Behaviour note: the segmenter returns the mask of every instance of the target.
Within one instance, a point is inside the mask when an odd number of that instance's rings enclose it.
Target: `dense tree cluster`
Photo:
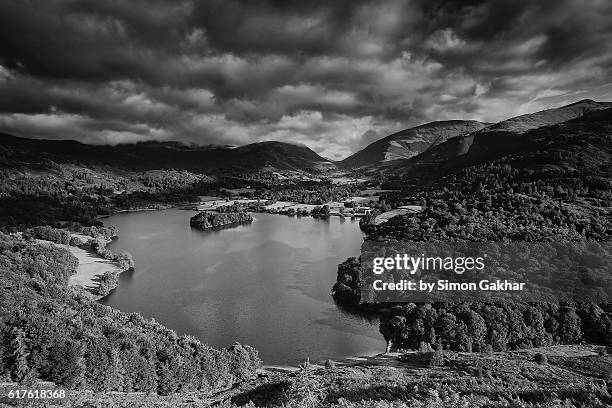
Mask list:
[[[489,344],[494,351],[540,347],[556,344],[578,343],[584,341],[612,345],[612,316],[596,304],[558,304],[546,303],[532,304],[516,302],[490,303],[474,303],[453,304],[418,304],[411,303],[395,306],[381,319],[380,330],[386,340],[396,348],[418,348],[422,341],[431,344],[441,344],[443,348],[461,351],[484,351]]]
[[[66,245],[70,245],[71,241],[71,235],[69,231],[62,229],[55,228],[48,226],[37,226],[27,231],[24,235],[32,237],[38,239],[49,241],[60,244]]]
[[[21,194],[9,196],[0,196],[0,231],[7,232],[13,232],[22,231],[30,227],[41,225],[48,225],[56,227],[61,227],[68,223],[76,223],[86,225],[102,224],[96,218],[101,215],[108,215],[113,209],[106,197],[85,195],[87,194],[67,196],[42,192],[38,194]]]
[[[83,234],[91,237],[95,239],[101,239],[105,241],[109,241],[114,238],[118,235],[118,229],[114,226],[86,226],[78,228],[78,231]]]
[[[457,174],[444,179],[433,186],[395,201],[397,205],[409,203],[424,206],[423,212],[395,217],[375,228],[366,226],[373,239],[391,239],[421,241],[447,240],[496,241],[507,239],[515,241],[546,241],[562,238],[566,240],[606,240],[612,233],[612,224],[609,212],[612,205],[612,185],[610,180],[599,176],[583,177],[563,177],[553,174],[544,179],[529,169],[516,169],[503,160],[471,167]]]
[[[0,379],[20,381],[36,378],[52,381],[62,386],[78,389],[157,392],[164,394],[180,391],[200,390],[207,391],[223,389],[252,376],[259,363],[256,351],[248,346],[237,345],[227,350],[215,350],[188,336],[179,336],[174,332],[137,314],[126,314],[89,300],[66,285],[68,277],[73,274],[78,262],[68,251],[56,246],[40,244],[0,233],[0,275],[2,290],[0,301]]]
[[[98,296],[102,297],[106,296],[119,285],[119,274],[114,271],[106,271],[103,275],[95,279],[99,285],[93,289],[93,293]]]
[[[207,211],[203,211],[190,218],[190,225],[195,228],[202,229],[218,229],[237,225],[250,223],[253,222],[253,217],[246,212],[221,212],[223,213]]]
[[[40,169],[0,169],[0,228],[6,232],[12,232],[38,225],[50,225],[59,228],[70,222],[86,225],[99,225],[98,217],[110,214],[119,209],[129,209],[145,207],[160,203],[175,203],[196,201],[196,195],[208,193],[217,186],[211,177],[186,171],[166,170],[127,173],[123,176],[97,169],[51,163]]]
[[[267,189],[257,191],[255,197],[273,201],[287,201],[308,204],[321,205],[333,201],[342,202],[348,198],[355,195],[360,190],[355,186],[336,185],[329,183],[311,183],[302,183],[298,186],[271,187]]]
[[[333,287],[331,294],[337,304],[348,306],[353,306],[358,305],[361,299],[361,262],[353,256],[342,263],[338,265],[336,282]]]
[[[328,218],[330,215],[330,209],[328,205],[325,205],[321,206],[317,206],[312,209],[310,215],[314,217],[324,218]]]

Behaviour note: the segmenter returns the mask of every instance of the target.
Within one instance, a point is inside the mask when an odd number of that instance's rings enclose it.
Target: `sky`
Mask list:
[[[612,102],[612,2],[607,0],[561,0],[553,1],[507,0],[484,1],[468,0],[354,0],[318,1],[154,0],[146,1],[0,0],[0,132],[31,138],[74,139],[87,143],[112,144],[152,140],[175,140],[190,144],[219,144],[238,145],[267,140],[304,144],[329,159],[340,160],[375,140],[396,131],[435,120],[470,119],[493,122],[521,114],[559,106],[587,98]]]

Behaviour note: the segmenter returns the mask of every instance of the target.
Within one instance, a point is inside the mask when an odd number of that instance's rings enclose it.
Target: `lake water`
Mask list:
[[[385,343],[378,331],[378,321],[371,322],[338,309],[331,298],[330,291],[336,277],[337,265],[350,256],[358,256],[363,237],[356,220],[342,220],[335,216],[328,220],[268,214],[253,214],[255,220],[252,224],[219,231],[199,231],[190,229],[189,219],[196,211],[172,209],[171,210],[122,213],[103,220],[105,225],[113,225],[119,228],[119,237],[108,247],[114,251],[127,250],[134,256],[136,270],[121,275],[119,287],[101,302],[126,312],[140,312],[143,316],[153,318],[181,334],[191,334],[214,347],[228,347],[237,341],[257,347],[265,364],[294,365],[308,358],[314,361],[385,351]]]

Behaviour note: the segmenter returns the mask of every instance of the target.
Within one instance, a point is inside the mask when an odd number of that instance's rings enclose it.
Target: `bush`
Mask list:
[[[98,287],[94,289],[94,293],[100,296],[104,296],[108,295],[111,291],[117,287],[119,282],[117,273],[110,271],[106,271],[102,276],[97,279],[99,283]]]
[[[422,341],[421,340],[418,351],[420,353],[431,353],[434,351],[430,344],[430,343]]]
[[[438,349],[434,351],[429,353],[426,353],[426,363],[431,367],[436,367],[443,366],[445,362],[445,357],[444,352],[440,349]]]
[[[125,270],[132,269],[134,268],[134,261],[131,254],[127,252],[121,252],[115,255],[115,261],[119,263],[120,267]]]
[[[70,241],[71,237],[70,232],[62,229],[59,229],[48,226],[37,226],[27,231],[25,235],[30,235],[38,239],[45,240],[61,244],[68,245]]]
[[[547,364],[548,360],[547,355],[542,353],[536,353],[535,356],[535,362],[540,365],[542,365]]]
[[[491,357],[493,354],[493,348],[491,344],[486,344],[483,350],[483,354],[489,357]]]
[[[336,367],[336,366],[335,362],[329,359],[325,361],[325,368],[328,369],[335,369]]]
[[[301,367],[292,381],[286,396],[288,401],[292,403],[297,403],[299,407],[308,408],[313,408],[320,407],[326,396],[323,383],[315,373],[308,360]]]
[[[71,237],[70,240],[69,244],[70,246],[79,247],[83,245],[84,245],[84,243],[80,238],[76,237]]]

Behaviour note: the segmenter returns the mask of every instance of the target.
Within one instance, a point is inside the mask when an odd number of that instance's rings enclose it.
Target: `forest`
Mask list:
[[[0,276],[3,295],[0,300],[0,381],[27,382],[35,378],[50,381],[71,389],[89,389],[97,391],[133,391],[156,392],[162,395],[197,390],[208,392],[221,390],[252,377],[260,363],[255,349],[245,345],[237,344],[225,350],[215,350],[190,336],[180,336],[152,320],[146,320],[137,314],[127,314],[89,300],[83,295],[67,287],[67,278],[76,271],[77,259],[65,249],[6,234],[0,234]]]
[[[360,225],[366,235],[366,241],[433,242],[473,241],[480,242],[578,242],[582,241],[609,242],[612,235],[612,165],[612,136],[609,131],[612,112],[607,111],[595,120],[579,120],[566,124],[538,129],[529,134],[529,146],[512,152],[497,159],[468,165],[429,183],[416,180],[408,174],[387,175],[401,191],[384,194],[371,215],[362,219]],[[496,304],[469,303],[447,304],[373,304],[361,303],[360,259],[351,258],[339,265],[332,295],[338,304],[348,306],[357,313],[377,311],[381,314],[380,332],[393,347],[415,349],[423,342],[461,351],[480,350],[489,345],[496,351],[534,347],[545,345],[587,342],[610,345],[612,340],[612,304],[571,303],[563,304],[507,302]],[[378,226],[373,222],[376,215],[389,209],[408,204],[421,205],[424,211],[394,217]]]
[[[227,212],[221,212],[221,213],[206,211],[202,211],[190,218],[190,223],[191,227],[204,230],[211,229],[217,229],[245,224],[253,222],[253,217],[245,211]]]

